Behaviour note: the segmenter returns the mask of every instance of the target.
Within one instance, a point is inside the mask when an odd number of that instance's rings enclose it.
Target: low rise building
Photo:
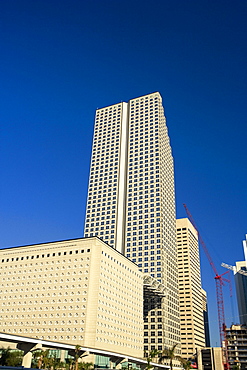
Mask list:
[[[135,357],[143,357],[143,275],[139,270],[137,265],[96,237],[91,237],[10,248],[0,250],[0,332],[54,341],[109,350]]]
[[[201,370],[224,370],[223,362],[222,349],[221,347],[206,347],[198,350],[197,355],[198,365],[198,369]]]

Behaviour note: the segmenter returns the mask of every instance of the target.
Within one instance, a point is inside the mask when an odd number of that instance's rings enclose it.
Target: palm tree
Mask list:
[[[170,363],[170,370],[174,369],[173,368],[173,361],[176,360],[181,361],[179,362],[184,363],[185,360],[180,356],[175,354],[175,350],[178,343],[174,345],[173,346],[173,347],[169,349],[170,348],[165,348],[162,352],[161,357],[160,355],[159,362],[160,364],[164,362],[165,359],[168,359]]]
[[[72,370],[73,368],[73,361],[75,361],[71,358],[68,358],[64,361],[66,361],[65,364],[65,369],[68,370]]]
[[[76,345],[75,348],[75,357],[74,355],[75,361],[75,370],[78,370],[78,363],[80,356],[81,347],[80,345]]]
[[[48,359],[50,359],[49,366],[50,364],[50,368],[54,369],[52,370],[60,369],[64,369],[65,367],[65,363],[63,362],[61,362],[60,358],[57,358],[56,355],[54,355]]]
[[[38,369],[42,369],[43,365],[45,365],[45,367],[48,367],[48,364],[50,360],[49,355],[49,349],[47,350],[38,350],[33,352],[33,355],[34,357],[37,361],[37,365]]]
[[[183,369],[188,370],[192,369],[191,368],[191,361],[187,361],[185,359],[182,363],[183,365]]]
[[[160,353],[161,352],[156,349],[152,350],[151,350],[148,355],[147,358],[147,363],[146,370],[151,370],[149,369],[153,368],[153,365],[151,365],[152,360],[157,356],[161,355],[160,354]]]

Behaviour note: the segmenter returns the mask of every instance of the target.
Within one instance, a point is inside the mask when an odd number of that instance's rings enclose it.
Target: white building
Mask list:
[[[105,350],[137,357],[143,357],[143,275],[135,264],[115,250],[97,238],[93,237],[10,248],[0,250],[0,332],[4,333],[36,338],[58,342],[79,345],[83,347],[99,348]]]
[[[196,354],[197,350],[205,346],[205,341],[204,318],[203,312],[205,308],[205,295],[203,295],[201,283],[200,260],[199,255],[198,234],[197,232],[191,223],[186,217],[182,219],[177,219],[177,235],[178,257],[179,285],[179,289],[181,329],[181,345],[182,357],[189,358]]]
[[[155,348],[161,349],[180,342],[177,258],[173,162],[161,95],[157,92],[151,94],[100,109],[96,111],[93,145],[84,236],[99,236],[111,246],[124,254],[139,266],[140,271],[150,275],[166,287],[166,297],[155,297],[144,302],[144,350],[149,350]]]
[[[236,266],[234,268],[234,277],[236,289],[237,298],[239,315],[240,323],[243,325],[247,325],[247,234],[246,236],[246,240],[243,241],[243,247],[244,251],[245,261],[240,261],[236,262]]]

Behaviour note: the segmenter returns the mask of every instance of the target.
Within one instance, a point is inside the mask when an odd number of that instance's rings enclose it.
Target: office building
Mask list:
[[[207,348],[203,348],[199,349],[197,353],[198,355],[197,360],[198,358],[198,369],[203,370],[224,370],[224,368],[222,358],[222,348],[220,347],[205,347]]]
[[[228,360],[230,367],[230,369],[236,369],[237,364],[239,369],[247,369],[247,327],[243,325],[233,325],[229,328],[226,328],[227,347],[228,355]]]
[[[173,161],[162,101],[161,95],[157,92],[103,108],[96,111],[86,216],[84,235],[89,237],[96,235],[137,264],[141,272],[150,275],[164,285],[166,290],[165,297],[155,297],[144,301],[144,350],[148,351],[154,348],[162,349],[180,342],[177,260],[175,206]]]
[[[203,289],[201,289],[202,293],[202,299],[203,313],[204,321],[205,339],[205,345],[206,347],[210,347],[210,337],[209,324],[208,311],[207,298],[207,294],[205,290]]]
[[[0,331],[4,333],[36,338],[111,351],[137,357],[143,357],[143,275],[139,270],[137,265],[96,237],[92,237],[11,248],[0,250],[1,267],[0,272]]]
[[[236,262],[236,266],[234,268],[234,277],[236,289],[237,298],[239,315],[240,320],[240,324],[245,325],[247,325],[247,258],[246,260],[247,254],[247,237],[246,235],[246,240],[243,241],[243,245],[245,258],[245,261]]]
[[[176,220],[177,230],[178,262],[179,290],[181,337],[181,345],[182,357],[187,358],[192,358],[196,353],[199,348],[205,347],[205,335],[203,309],[203,304],[205,305],[201,284],[200,264],[198,238],[197,232],[191,223],[187,218],[185,218]]]

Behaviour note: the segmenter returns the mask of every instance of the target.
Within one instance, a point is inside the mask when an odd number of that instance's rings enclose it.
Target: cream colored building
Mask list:
[[[205,347],[207,348],[202,348],[198,350],[198,370],[224,370],[223,362],[222,357],[222,348],[220,347]]]
[[[137,357],[143,357],[143,274],[139,271],[138,266],[96,237],[62,241],[4,249],[0,250],[0,331],[4,333],[16,334],[31,337],[107,350]]]
[[[144,350],[148,351],[155,348],[161,350],[180,342],[178,283],[176,235],[174,180],[173,161],[162,101],[161,95],[157,92],[133,99],[127,103],[123,102],[100,109],[96,111],[87,206],[87,210],[84,235],[89,236],[97,235],[137,264],[140,270],[158,280],[166,289],[166,294],[164,298],[156,297],[144,301]]]
[[[199,348],[205,347],[205,336],[203,311],[205,302],[203,302],[203,294],[201,284],[200,264],[198,240],[197,232],[191,223],[186,217],[182,219],[177,219],[177,235],[178,257],[179,287],[181,330],[181,345],[182,357],[189,358],[194,355]]]

